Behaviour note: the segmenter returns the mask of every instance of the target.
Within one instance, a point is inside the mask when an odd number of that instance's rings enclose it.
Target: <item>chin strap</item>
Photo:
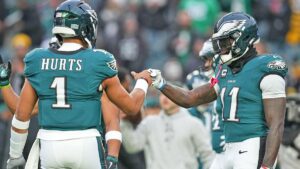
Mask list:
[[[240,71],[246,63],[252,59],[257,56],[257,52],[255,48],[252,47],[244,56],[239,59],[232,62],[229,66],[232,70],[234,74],[235,73],[236,73]]]

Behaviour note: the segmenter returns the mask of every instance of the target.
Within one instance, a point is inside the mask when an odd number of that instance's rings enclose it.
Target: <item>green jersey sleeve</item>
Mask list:
[[[262,60],[263,64],[261,64],[261,71],[264,72],[265,75],[272,74],[277,74],[284,78],[286,75],[288,71],[288,68],[286,63],[281,56],[275,55],[264,55],[266,56],[262,56]]]
[[[116,61],[113,55],[110,53],[104,50],[94,50],[97,54],[98,59],[100,59],[98,62],[97,70],[101,72],[105,77],[109,78],[114,76],[117,75],[118,72],[117,65]]]
[[[37,56],[38,58],[37,53],[38,53],[40,49],[35,49],[33,50],[26,54],[26,55],[23,60],[25,65],[24,70],[24,74],[26,78],[31,77],[37,74],[39,70],[39,67],[37,66],[38,62],[37,64],[38,61]]]

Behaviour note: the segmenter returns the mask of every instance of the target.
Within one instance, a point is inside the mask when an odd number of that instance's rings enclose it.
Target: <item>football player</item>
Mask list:
[[[126,114],[134,114],[139,111],[143,103],[148,86],[152,81],[148,71],[144,71],[138,74],[132,72],[137,81],[134,89],[130,94],[122,87],[117,76],[117,71],[116,62],[113,55],[103,50],[99,50],[93,49],[96,41],[97,24],[98,20],[95,12],[89,5],[82,1],[74,1],[68,0],[59,5],[54,14],[54,21],[53,34],[63,41],[61,47],[57,50],[52,48],[46,49],[35,49],[27,54],[24,60],[25,64],[25,68],[24,72],[26,79],[20,96],[15,115],[12,121],[12,126],[10,144],[10,158],[8,162],[8,168],[14,168],[23,165],[23,159],[22,152],[27,136],[31,113],[38,99],[39,99],[39,123],[41,127],[37,137],[40,142],[40,151],[35,149],[31,150],[39,154],[42,168],[80,168],[82,169],[101,168],[101,161],[104,156],[100,141],[100,135],[98,131],[101,116],[99,113],[101,109],[100,98],[104,90],[112,102],[123,110]],[[37,165],[36,160],[32,163],[26,162],[31,167]]]
[[[218,99],[217,112],[222,112],[222,118],[224,125],[225,143],[225,158],[222,165],[225,169],[243,168],[248,169],[258,168],[265,169],[274,167],[282,137],[286,103],[285,84],[284,78],[287,72],[287,67],[285,62],[280,56],[268,54],[258,55],[253,45],[259,41],[258,29],[255,19],[251,16],[241,12],[234,12],[225,15],[215,24],[212,42],[215,53],[219,55],[222,64],[216,67],[216,77],[212,79],[210,84],[206,84],[189,91],[167,83],[163,78],[159,70],[150,69],[153,80],[153,85],[176,103],[185,107],[190,107],[200,105]]]
[[[101,98],[102,105],[101,112],[103,116],[99,130],[103,140],[103,144],[105,151],[107,155],[106,160],[106,164],[102,164],[110,167],[107,169],[117,169],[118,157],[120,149],[122,139],[120,131],[119,118],[119,110],[107,97],[104,92]],[[10,111],[13,113],[15,113],[17,105],[16,105],[19,99],[19,97],[12,88],[10,84],[10,77],[11,67],[10,62],[4,64],[0,55],[0,86],[3,98]],[[127,74],[126,70],[120,69],[118,71],[118,76],[122,85],[124,86],[123,83],[128,83],[125,77]],[[33,110],[31,115],[36,115],[38,112],[38,104],[36,104]]]
[[[214,161],[212,165],[216,168],[222,169],[222,166],[220,164],[223,159],[223,149],[225,142],[225,137],[223,131],[223,125],[221,115],[222,112],[216,112],[215,108],[217,102],[213,102],[212,104],[198,105],[200,106],[190,108],[189,110],[191,114],[199,118],[204,122],[206,127],[209,127],[209,130],[211,133],[213,150],[217,153]],[[196,70],[191,73],[187,76],[187,81],[186,81],[188,89],[191,90],[199,86],[206,84],[212,78],[214,74],[214,70],[219,60],[219,56],[214,53],[211,40],[210,39],[205,42],[199,54],[199,57],[202,61],[202,65],[200,66],[200,70]],[[212,117],[209,119],[204,119],[205,115]],[[203,117],[203,110],[207,110]]]

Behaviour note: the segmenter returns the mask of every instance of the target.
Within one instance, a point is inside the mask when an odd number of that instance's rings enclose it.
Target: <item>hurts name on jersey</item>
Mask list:
[[[44,58],[42,59],[41,70],[59,70],[76,71],[81,71],[82,69],[82,61],[81,59],[63,58]]]

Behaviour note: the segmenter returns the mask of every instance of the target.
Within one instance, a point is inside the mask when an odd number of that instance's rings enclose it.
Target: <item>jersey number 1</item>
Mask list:
[[[238,122],[239,120],[240,119],[236,118],[237,108],[237,103],[239,88],[237,87],[233,87],[230,92],[229,95],[230,97],[231,95],[231,101],[229,117],[228,119],[224,119],[224,97],[226,89],[227,88],[222,88],[220,95],[221,96],[222,110],[222,114],[223,118],[225,121],[229,121]]]
[[[71,105],[67,103],[66,98],[66,78],[64,77],[55,77],[55,78],[52,83],[51,86],[52,89],[56,89],[56,103],[51,105],[54,108],[70,108],[71,106]]]

